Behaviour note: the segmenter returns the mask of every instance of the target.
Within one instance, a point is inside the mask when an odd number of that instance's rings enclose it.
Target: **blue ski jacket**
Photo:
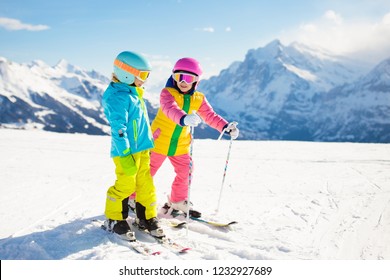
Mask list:
[[[121,157],[136,153],[141,151],[150,149],[154,147],[154,143],[149,121],[147,110],[143,99],[144,89],[140,87],[136,87],[121,83],[111,82],[105,91],[102,98],[102,105],[107,119],[111,127],[111,157],[121,156]]]

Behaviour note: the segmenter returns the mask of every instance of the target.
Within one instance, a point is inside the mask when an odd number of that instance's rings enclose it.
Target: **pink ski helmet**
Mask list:
[[[173,70],[173,72],[183,71],[192,73],[198,75],[196,76],[201,76],[202,72],[202,70],[200,65],[198,61],[193,58],[191,58],[185,57],[178,60],[175,64]]]

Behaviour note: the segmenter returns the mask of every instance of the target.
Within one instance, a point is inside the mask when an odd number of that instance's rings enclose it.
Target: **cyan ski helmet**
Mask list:
[[[201,66],[200,65],[198,61],[193,58],[191,58],[185,57],[187,58],[182,58],[177,61],[174,66],[173,71],[174,72],[183,71],[192,73],[198,75],[196,76],[201,76],[202,72]]]
[[[141,55],[137,53],[128,51],[124,51],[119,54],[116,58],[114,62],[114,74],[119,81],[123,83],[129,84],[133,83],[136,77],[144,82],[148,76],[150,71],[151,71],[151,67],[148,61]]]

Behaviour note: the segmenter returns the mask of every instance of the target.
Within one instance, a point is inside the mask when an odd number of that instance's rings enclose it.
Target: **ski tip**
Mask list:
[[[180,228],[184,227],[187,223],[185,222],[176,223],[174,222],[170,222],[171,227],[176,228]]]
[[[187,223],[185,222],[180,222],[182,223],[178,223],[176,226],[177,228],[181,228],[187,225]]]
[[[188,247],[187,247],[180,250],[182,251],[178,252],[182,254],[187,252],[190,250],[192,249]]]

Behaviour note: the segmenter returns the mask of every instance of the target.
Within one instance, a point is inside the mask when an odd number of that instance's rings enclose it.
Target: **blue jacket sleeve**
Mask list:
[[[121,156],[127,156],[130,152],[130,146],[127,133],[128,112],[129,104],[129,99],[127,94],[116,93],[109,96],[106,100],[105,109],[107,117],[111,127],[111,131],[112,143],[114,149],[116,149],[116,153]]]

